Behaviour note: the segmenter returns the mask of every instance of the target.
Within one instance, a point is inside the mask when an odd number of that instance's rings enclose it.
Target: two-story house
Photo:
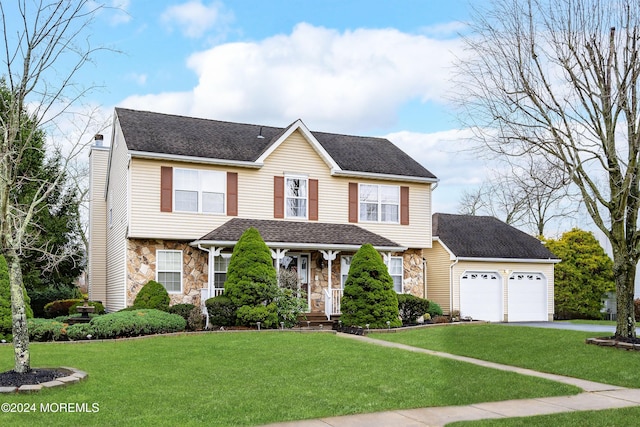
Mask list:
[[[352,256],[363,243],[371,243],[383,256],[398,292],[435,299],[446,311],[461,309],[459,278],[427,275],[428,253],[440,264],[428,266],[449,272],[454,259],[444,259],[439,251],[429,252],[433,245],[431,195],[438,178],[388,140],[310,131],[300,119],[285,128],[226,122],[116,108],[110,147],[104,147],[97,139],[90,156],[90,235],[88,287],[91,299],[102,301],[110,312],[129,306],[144,283],[155,279],[167,288],[173,304],[183,302],[196,304],[222,292],[227,267],[235,243],[249,226],[257,229],[269,247],[276,267],[296,272],[311,313],[340,314],[340,299]],[[553,312],[553,268],[546,270],[544,295],[548,318]],[[508,319],[508,304],[501,304],[497,317]],[[499,288],[505,301],[508,288]],[[541,246],[533,237],[527,244]]]

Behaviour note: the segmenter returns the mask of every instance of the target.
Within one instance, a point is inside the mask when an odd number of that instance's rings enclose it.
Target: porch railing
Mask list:
[[[341,314],[341,300],[343,293],[343,289],[334,289],[330,290],[326,289],[324,290],[325,296],[325,314],[329,321],[332,315],[337,315]]]

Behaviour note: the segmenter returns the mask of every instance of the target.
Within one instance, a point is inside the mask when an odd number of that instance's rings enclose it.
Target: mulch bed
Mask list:
[[[12,370],[0,373],[0,387],[19,387],[23,385],[32,385],[39,384],[51,381],[61,377],[69,376],[69,371],[61,369],[45,369],[35,368],[25,374],[18,373]]]

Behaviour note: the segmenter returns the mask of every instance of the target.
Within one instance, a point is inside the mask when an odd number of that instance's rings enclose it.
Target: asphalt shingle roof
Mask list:
[[[215,159],[253,162],[281,136],[287,128],[281,128],[204,119],[119,108],[115,110],[129,150],[135,151]],[[346,171],[365,172],[435,179],[433,174],[388,140],[383,138],[353,136],[319,132],[311,132],[316,139],[339,166]],[[265,138],[257,138],[260,134]]]
[[[234,218],[202,237],[198,241],[238,241],[243,233],[250,227],[256,228],[265,242],[277,242],[299,244],[310,244],[322,246],[341,245],[349,245],[360,246],[368,242],[377,247],[402,247],[398,244],[379,235],[352,224],[338,224],[318,223],[272,220],[261,220],[238,218]]]
[[[551,252],[537,239],[493,217],[485,216],[476,216],[435,213],[432,218],[433,236],[437,236],[457,257],[482,258],[546,259],[559,259]]]

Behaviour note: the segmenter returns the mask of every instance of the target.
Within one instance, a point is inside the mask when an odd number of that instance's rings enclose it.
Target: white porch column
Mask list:
[[[213,290],[214,284],[214,269],[215,257],[220,255],[223,248],[221,247],[216,247],[211,246],[209,250],[208,285],[209,298],[211,298]]]
[[[277,250],[270,249],[271,254],[272,258],[276,260],[277,285],[280,287],[279,276],[280,260],[286,253],[289,249],[275,249]]]
[[[328,289],[330,293],[332,290],[332,261],[335,260],[337,255],[340,251],[327,250],[327,251],[323,250],[319,251],[323,254],[323,258],[328,261]]]

